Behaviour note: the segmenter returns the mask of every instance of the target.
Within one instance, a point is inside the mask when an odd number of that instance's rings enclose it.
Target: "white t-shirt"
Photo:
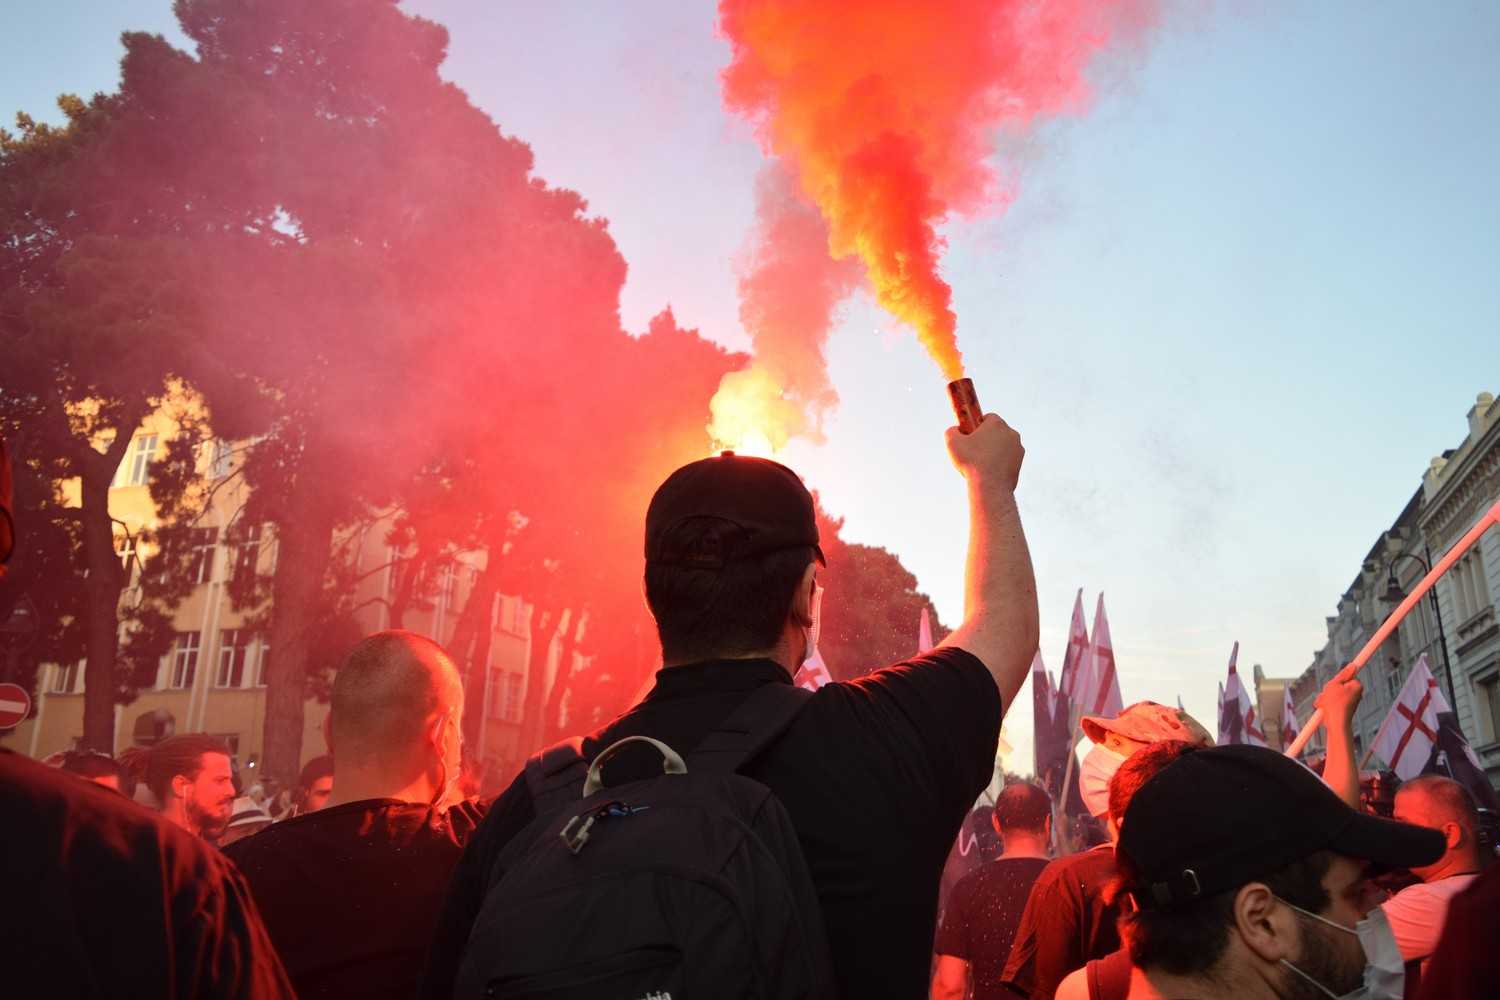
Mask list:
[[[1451,898],[1469,886],[1478,875],[1472,873],[1452,876],[1430,883],[1420,883],[1401,890],[1382,904],[1403,959],[1407,962],[1420,959],[1424,962],[1434,951],[1442,932]]]

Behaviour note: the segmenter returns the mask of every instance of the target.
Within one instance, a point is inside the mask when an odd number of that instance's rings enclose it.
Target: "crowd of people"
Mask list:
[[[229,748],[204,734],[176,735],[122,756],[72,750],[47,764],[0,752],[0,820],[8,831],[0,881],[12,894],[0,946],[8,975],[40,994],[70,996],[677,998],[694,997],[1170,998],[1482,997],[1498,990],[1497,868],[1467,790],[1447,778],[1425,777],[1400,788],[1389,820],[1363,809],[1350,723],[1360,696],[1358,681],[1335,681],[1322,694],[1329,750],[1322,774],[1264,747],[1218,746],[1186,712],[1147,701],[1081,724],[1093,747],[1078,770],[1079,791],[1102,842],[1068,854],[1059,850],[1062,817],[1046,789],[1021,780],[1004,785],[988,813],[996,856],[945,882],[955,838],[991,780],[1002,716],[1026,678],[1038,638],[1034,574],[1014,496],[1024,453],[1017,434],[992,414],[971,434],[949,431],[949,449],[970,490],[964,621],[932,652],[846,682],[803,691],[791,679],[816,650],[823,562],[812,497],[792,470],[766,460],[727,454],[686,465],[662,483],[645,514],[644,592],[660,636],[662,666],[643,700],[598,732],[538,751],[492,803],[468,795],[461,778],[464,691],[456,665],[436,641],[407,631],[376,632],[350,650],[334,676],[325,733],[330,755],[310,761],[291,790],[236,775]]]

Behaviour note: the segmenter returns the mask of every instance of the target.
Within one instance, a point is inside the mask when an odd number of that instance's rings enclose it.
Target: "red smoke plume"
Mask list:
[[[769,163],[757,179],[757,226],[752,233],[739,279],[740,321],[753,342],[754,364],[725,376],[711,404],[710,436],[721,445],[745,452],[779,451],[793,435],[819,439],[823,415],[837,402],[823,351],[835,307],[857,286],[861,275],[856,261],[834,259],[828,253],[828,228],[817,208],[801,197],[796,180],[782,163]]]
[[[999,127],[1025,128],[1040,116],[1081,110],[1090,92],[1083,72],[1090,58],[1119,35],[1141,29],[1155,12],[1152,0],[720,0],[720,28],[732,44],[733,60],[722,77],[726,105],[755,122],[764,148],[787,163],[829,226],[829,252],[836,258],[860,257],[881,305],[912,328],[949,380],[963,375],[950,289],[937,273],[943,242],[935,228],[952,212],[968,214],[1010,199],[988,162],[991,134]]]

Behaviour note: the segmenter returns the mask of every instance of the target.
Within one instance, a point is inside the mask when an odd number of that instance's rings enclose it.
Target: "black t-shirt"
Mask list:
[[[969,806],[991,779],[1002,712],[998,690],[982,662],[962,649],[942,648],[926,656],[844,683],[827,684],[810,699],[785,734],[741,772],[768,785],[788,810],[817,889],[840,993],[846,997],[918,997],[926,994],[939,877],[947,852]],[[583,743],[588,758],[625,735],[648,734],[687,755],[754,689],[768,683],[790,683],[785,671],[772,660],[714,661],[662,670],[645,700]],[[502,847],[535,817],[523,775],[497,801],[469,846],[455,875],[434,944],[423,996],[447,998]],[[660,758],[645,752],[633,758],[623,753],[604,768],[608,785],[660,772]]]
[[[935,953],[960,958],[969,963],[974,1000],[989,1000],[1014,996],[1000,985],[1016,932],[1032,886],[1048,863],[1046,858],[1002,858],[975,869],[961,880],[954,889],[934,946]]]
[[[245,875],[275,944],[300,997],[411,997],[416,989],[448,880],[484,811],[478,804],[466,801],[441,814],[424,804],[375,799],[343,804],[279,822],[225,849]]]
[[[292,989],[242,877],[230,862],[204,842],[112,790],[7,751],[0,751],[0,882],[4,892],[0,924],[0,962],[7,995],[62,997],[245,998],[292,998]]]
[[[1040,874],[1030,893],[1004,974],[1004,981],[1025,996],[1051,1000],[1061,980],[1093,958],[1103,958],[1121,946],[1117,928],[1118,906],[1104,904],[1105,889],[1116,875],[1113,845],[1101,846],[1052,861]]]

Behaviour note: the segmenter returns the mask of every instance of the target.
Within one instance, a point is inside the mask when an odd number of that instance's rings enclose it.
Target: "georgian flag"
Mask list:
[[[794,678],[794,685],[815,691],[832,681],[831,675],[823,660],[820,650],[815,650],[813,657],[807,660],[798,671]]]
[[[1423,654],[1411,671],[1396,700],[1377,733],[1372,748],[1402,781],[1410,780],[1420,774],[1438,740],[1439,714],[1451,711],[1442,694]]]
[[[1089,666],[1089,639],[1085,623],[1082,601],[1082,587],[1076,596],[1064,659],[1058,681],[1058,692],[1065,705],[1083,706],[1080,690]]]
[[[1102,592],[1098,598],[1088,652],[1086,679],[1081,686],[1079,706],[1083,715],[1111,718],[1119,715],[1123,707],[1112,645]]]
[[[1284,685],[1284,697],[1282,709],[1281,728],[1281,742],[1283,751],[1288,748],[1295,739],[1300,729],[1300,725],[1297,719],[1290,683]]]

